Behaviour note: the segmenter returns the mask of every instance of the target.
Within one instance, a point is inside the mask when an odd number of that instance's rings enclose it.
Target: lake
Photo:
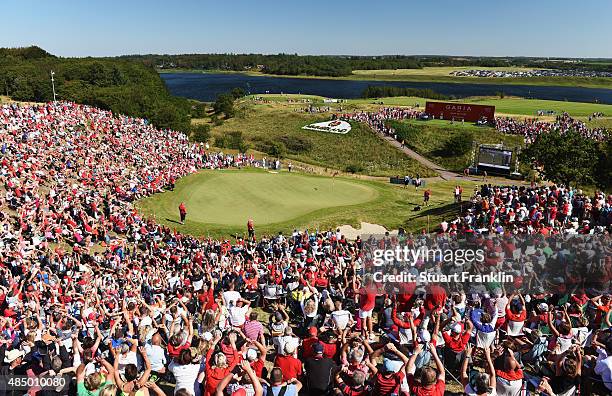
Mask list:
[[[494,96],[500,92],[508,96],[515,96],[536,99],[581,102],[612,104],[612,89],[554,86],[501,85],[493,84],[380,81],[315,79],[305,78],[290,78],[267,76],[255,76],[237,73],[160,73],[162,78],[173,95],[196,99],[203,101],[214,101],[217,95],[238,87],[251,94],[274,93],[309,94],[333,98],[358,98],[369,85],[391,86],[423,89],[427,88],[446,95],[453,95],[459,98],[473,96]]]

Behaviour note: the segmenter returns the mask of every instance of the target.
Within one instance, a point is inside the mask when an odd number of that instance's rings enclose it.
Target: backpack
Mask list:
[[[287,390],[287,385],[283,385],[285,386],[282,386],[278,394],[278,396],[284,396]],[[270,386],[267,386],[266,396],[274,396],[271,384]]]

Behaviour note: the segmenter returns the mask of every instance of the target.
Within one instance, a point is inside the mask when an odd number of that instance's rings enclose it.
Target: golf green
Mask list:
[[[178,219],[178,207],[181,202],[185,203],[187,210],[187,225],[196,223],[234,227],[244,227],[249,218],[253,219],[256,226],[287,222],[323,209],[338,208],[365,203],[377,199],[378,191],[369,185],[348,179],[315,176],[285,172],[274,172],[246,170],[217,170],[213,171],[203,171],[179,180],[174,191],[155,195],[138,203],[145,213],[153,214],[160,220],[172,221]]]

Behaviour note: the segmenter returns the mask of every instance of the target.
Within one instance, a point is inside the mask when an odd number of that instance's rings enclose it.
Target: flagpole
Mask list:
[[[52,85],[53,95],[53,102],[56,103],[56,95],[54,83],[54,76],[55,72],[51,70],[50,72]]]

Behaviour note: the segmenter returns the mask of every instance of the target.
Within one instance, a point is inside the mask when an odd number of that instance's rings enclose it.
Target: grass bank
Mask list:
[[[400,139],[404,139],[407,146],[436,163],[452,171],[461,172],[471,164],[472,149],[460,155],[449,155],[447,151],[454,137],[462,133],[473,137],[473,142],[483,144],[502,144],[512,147],[523,146],[523,139],[519,136],[502,134],[489,127],[476,126],[469,123],[463,124],[459,122],[452,123],[442,120],[421,121],[417,120],[405,120],[403,121],[393,121],[389,122],[396,130]]]
[[[290,150],[285,153],[286,158],[323,168],[354,172],[374,176],[391,176],[401,174],[419,174],[425,177],[437,175],[434,172],[424,167],[384,141],[366,126],[359,123],[352,123],[352,129],[348,134],[342,135],[324,132],[305,130],[301,128],[311,123],[330,120],[331,112],[315,114],[305,113],[301,110],[307,105],[298,103],[289,104],[277,102],[262,103],[246,100],[238,103],[237,115],[212,128],[213,142],[215,136],[223,136],[235,131],[241,131],[245,140],[255,150],[262,151],[261,147],[273,142],[285,141],[289,145],[297,140],[304,142],[302,149]]]

